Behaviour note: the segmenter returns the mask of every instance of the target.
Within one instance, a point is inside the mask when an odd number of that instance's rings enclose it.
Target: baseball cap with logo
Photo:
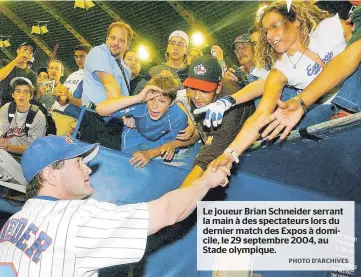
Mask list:
[[[214,57],[208,56],[201,56],[194,60],[189,67],[188,78],[183,82],[183,86],[207,92],[213,92],[217,87],[222,77],[222,69],[218,62]]]
[[[27,46],[28,45],[32,46],[33,52],[32,50],[33,54],[35,54],[37,47],[35,43],[31,41],[27,41],[29,42],[23,42],[18,48],[18,49],[24,46]]]
[[[187,48],[189,45],[189,38],[187,34],[183,31],[179,30],[175,30],[177,31],[172,32],[169,37],[168,40],[169,41],[170,41],[172,37],[180,37],[184,39],[186,43]]]
[[[99,143],[89,145],[84,143],[74,142],[70,137],[58,136],[46,136],[37,139],[28,146],[22,157],[21,164],[25,179],[29,182],[40,172],[45,168],[55,162],[63,160],[71,159],[76,157],[83,156],[83,161],[86,163],[93,159],[97,154],[99,150]]]
[[[354,30],[352,36],[352,37],[348,43],[348,45],[350,45],[354,42],[360,39],[361,39],[361,5],[360,3],[353,11],[351,17],[351,19],[354,25]]]
[[[250,34],[246,33],[245,33],[241,35],[236,37],[236,38],[232,44],[232,50],[235,50],[235,44],[238,43],[249,43],[251,39],[251,38]]]

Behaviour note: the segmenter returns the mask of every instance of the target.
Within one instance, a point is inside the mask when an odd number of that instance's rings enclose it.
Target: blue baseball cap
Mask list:
[[[98,143],[90,145],[73,141],[70,137],[58,136],[46,136],[37,139],[29,145],[23,154],[21,161],[21,164],[25,179],[29,182],[41,171],[48,166],[58,161],[74,158],[79,156],[83,156],[83,161],[86,163],[93,159],[97,154],[99,150],[99,145]]]

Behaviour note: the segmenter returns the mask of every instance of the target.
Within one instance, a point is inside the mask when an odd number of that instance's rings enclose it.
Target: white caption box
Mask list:
[[[198,203],[197,240],[197,270],[298,270],[317,271],[334,270],[338,267],[348,271],[354,269],[354,249],[355,244],[354,229],[354,202],[350,201],[255,201],[251,202],[243,201],[217,201],[211,202],[203,201]]]

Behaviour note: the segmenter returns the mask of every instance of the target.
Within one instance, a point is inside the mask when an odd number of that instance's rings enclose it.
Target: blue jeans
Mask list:
[[[338,106],[343,109],[354,112],[361,112],[361,63],[354,73],[349,76],[344,82],[336,96],[332,101],[332,103]]]

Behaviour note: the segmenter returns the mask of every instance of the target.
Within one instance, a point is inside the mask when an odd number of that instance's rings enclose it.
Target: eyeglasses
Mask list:
[[[176,46],[182,48],[180,47],[185,47],[186,45],[182,42],[178,42],[171,40],[168,42],[168,45]]]
[[[236,54],[242,50],[248,47],[249,46],[249,42],[238,42],[235,44],[234,53]]]
[[[275,31],[279,30],[282,25],[288,21],[285,19],[277,22],[273,22],[270,27],[266,28],[261,28],[262,35],[265,37],[267,37],[269,31],[275,32]]]

